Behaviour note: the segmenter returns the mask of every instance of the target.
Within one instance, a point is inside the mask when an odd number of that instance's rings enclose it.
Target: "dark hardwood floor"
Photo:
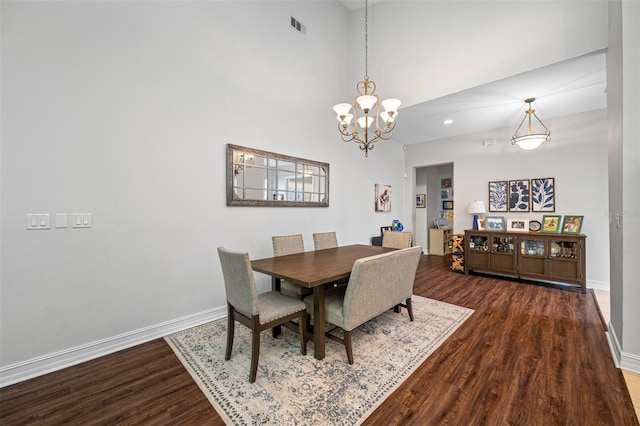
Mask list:
[[[415,294],[474,309],[474,314],[439,348],[365,421],[365,425],[393,424],[438,425],[639,425],[621,371],[615,368],[606,339],[604,326],[592,292],[585,294],[571,288],[554,288],[480,275],[467,276],[449,271],[446,257],[423,256],[416,279]],[[216,425],[224,424],[163,339],[159,339],[145,344],[37,378],[0,389],[0,425],[84,425],[101,424]]]

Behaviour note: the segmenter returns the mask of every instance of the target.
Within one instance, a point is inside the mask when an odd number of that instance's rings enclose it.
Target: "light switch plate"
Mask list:
[[[68,228],[68,214],[66,213],[62,213],[60,214],[56,214],[55,219],[55,224],[56,228]]]
[[[41,230],[50,229],[50,214],[27,214],[27,227],[26,225],[27,230]]]
[[[92,226],[92,213],[72,213],[72,228],[88,228]]]

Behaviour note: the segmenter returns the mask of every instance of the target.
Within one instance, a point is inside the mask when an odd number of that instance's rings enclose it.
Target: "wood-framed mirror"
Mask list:
[[[234,206],[306,207],[329,207],[329,164],[231,144],[227,144],[226,163],[227,185],[227,206]]]

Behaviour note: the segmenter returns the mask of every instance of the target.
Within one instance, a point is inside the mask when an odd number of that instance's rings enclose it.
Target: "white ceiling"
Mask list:
[[[537,98],[532,106],[541,120],[604,108],[606,107],[606,53],[595,53],[576,58],[453,94],[404,108],[400,108],[393,140],[404,145],[440,139],[504,127],[513,127],[514,132],[522,119],[527,105],[524,100],[531,97]],[[453,124],[443,125],[445,118],[454,120]]]
[[[532,106],[541,120],[604,108],[606,107],[606,54],[602,52],[583,56],[494,82],[418,104],[400,108],[393,140],[403,145],[412,144],[467,134],[505,127],[513,127],[514,132],[522,119],[527,105],[523,101],[528,98],[537,98]],[[339,0],[348,10],[355,10],[364,7],[364,0]],[[443,125],[445,118],[454,120],[452,125]],[[370,5],[376,3],[389,0],[369,0]]]

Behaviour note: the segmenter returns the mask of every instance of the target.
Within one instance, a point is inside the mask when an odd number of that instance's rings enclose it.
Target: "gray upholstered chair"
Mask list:
[[[330,330],[326,333],[326,337],[344,344],[349,364],[353,364],[352,337],[352,330],[388,310],[398,305],[406,307],[411,321],[414,319],[411,302],[415,277],[422,250],[421,246],[417,246],[359,259],[354,263],[347,287],[338,287],[325,291],[325,316],[327,322],[343,329],[343,338],[335,336]],[[304,298],[308,315],[313,315],[314,295]]]
[[[314,246],[315,250],[321,250],[330,248],[334,248],[338,247],[337,237],[335,232],[326,232],[324,233],[314,233],[313,236]]]
[[[275,291],[257,294],[254,276],[248,254],[244,252],[238,252],[219,247],[218,252],[223,272],[228,311],[228,324],[225,360],[229,360],[231,356],[234,337],[235,320],[251,329],[252,335],[252,342],[251,363],[249,380],[252,384],[256,378],[260,346],[260,335],[262,331],[281,325],[297,317],[299,324],[299,331],[301,342],[301,354],[306,355],[306,333],[305,329],[306,315],[306,306],[300,299],[284,295]]]
[[[410,232],[388,231],[384,231],[382,241],[382,246],[384,247],[400,249],[404,248],[411,247],[412,239],[412,235]]]
[[[304,244],[302,234],[294,234],[296,235],[273,236],[272,239],[273,251],[274,257],[282,256],[300,253],[304,253]],[[279,291],[284,294],[302,299],[306,296],[312,293],[313,290],[290,283],[285,280],[281,280]]]

